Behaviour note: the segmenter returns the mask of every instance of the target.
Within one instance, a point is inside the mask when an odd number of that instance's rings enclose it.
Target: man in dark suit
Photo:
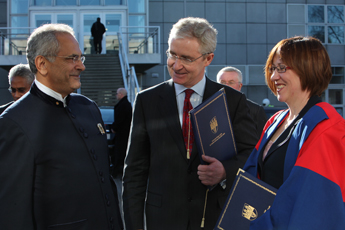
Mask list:
[[[35,77],[34,75],[27,64],[18,64],[11,68],[8,75],[9,82],[10,88],[9,86],[9,90],[14,100],[4,105],[0,106],[0,114],[8,107],[11,105],[20,98],[27,92],[28,92]]]
[[[96,54],[101,54],[102,50],[102,43],[103,35],[106,31],[105,26],[101,23],[101,19],[98,17],[96,22],[94,22],[91,28],[91,33],[93,38],[94,44],[94,46]]]
[[[36,78],[29,92],[4,112],[0,117],[0,179],[1,183],[0,192],[0,229],[32,230],[47,229],[81,229],[85,230],[106,229],[122,229],[122,226],[115,185],[109,174],[109,163],[107,141],[103,123],[100,112],[96,104],[84,96],[71,93],[80,87],[80,73],[86,68],[83,64],[85,59],[80,50],[72,28],[63,24],[47,24],[35,29],[28,39],[27,50],[27,59],[31,69]]]
[[[202,156],[202,159],[209,165],[201,165],[199,153],[194,142],[192,147],[185,142],[183,132],[185,125],[188,120],[183,118],[185,104],[191,103],[193,107],[205,100],[224,86],[208,79],[205,75],[205,68],[212,62],[216,45],[216,30],[205,19],[195,18],[185,18],[178,21],[171,30],[168,43],[167,58],[168,71],[172,79],[137,94],[134,109],[131,131],[126,159],[123,181],[123,205],[126,230],[144,229],[145,219],[148,230],[189,230],[200,229],[203,217],[204,229],[213,229],[224,205],[238,168],[243,166],[248,156],[256,144],[255,128],[251,119],[244,94],[227,87],[226,92],[229,110],[238,151],[238,155],[230,160],[221,162],[212,157]],[[207,186],[216,186],[213,190],[209,192],[206,204],[205,214],[203,214]],[[188,94],[189,89],[194,90],[189,101]],[[191,149],[191,154],[186,153]]]
[[[123,169],[124,165],[124,161],[126,153],[129,135],[131,122],[132,118],[132,108],[131,104],[128,100],[127,96],[127,92],[125,88],[119,88],[116,95],[118,102],[114,107],[114,121],[111,127],[113,133],[115,133],[114,141],[114,145],[112,157],[111,157],[113,165],[113,172],[112,174],[114,178],[119,175],[122,177]]]
[[[239,91],[241,91],[242,85],[243,87],[242,78],[242,72],[238,69],[234,67],[228,66],[230,67],[225,67],[218,72],[217,77],[217,82],[230,87]],[[262,132],[265,125],[267,121],[267,117],[264,108],[258,104],[248,99],[247,98],[247,103],[249,107],[250,111],[250,114],[253,119],[255,123],[257,136],[260,138]]]

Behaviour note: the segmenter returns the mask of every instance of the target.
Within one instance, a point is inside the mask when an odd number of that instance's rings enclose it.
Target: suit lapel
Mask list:
[[[175,91],[174,85],[172,80],[169,80],[166,84],[164,89],[160,94],[159,96],[161,101],[159,104],[159,110],[166,123],[168,130],[171,134],[171,135],[180,151],[181,154],[186,161],[187,163],[187,159],[186,156],[187,152],[184,143],[182,131],[178,113],[177,106]]]

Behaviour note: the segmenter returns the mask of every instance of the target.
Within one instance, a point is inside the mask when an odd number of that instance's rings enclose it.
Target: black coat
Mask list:
[[[256,103],[248,99],[247,100],[247,105],[249,106],[250,114],[253,119],[255,123],[257,136],[260,138],[262,132],[265,125],[267,121],[267,116],[263,107]]]
[[[135,103],[128,151],[125,162],[125,168],[123,180],[124,187],[123,194],[123,201],[126,230],[131,230],[143,228],[144,209],[146,213],[146,223],[149,230],[187,230],[187,226],[190,225],[191,230],[200,230],[200,225],[202,218],[207,187],[202,184],[197,175],[197,168],[201,163],[195,142],[192,151],[190,161],[186,157],[186,151],[177,106],[174,84],[169,80],[147,90],[141,92],[137,95]],[[238,169],[243,166],[258,140],[256,136],[256,132],[252,118],[250,117],[245,95],[229,87],[225,87],[226,95],[236,143],[238,151],[238,156],[222,163],[226,171],[227,185],[225,190],[218,184],[208,195],[205,219],[205,230],[213,229],[224,205]],[[206,82],[203,100],[208,98],[224,86],[206,78]]]
[[[124,96],[114,107],[114,123],[112,124],[112,128],[115,132],[114,143],[113,155],[112,156],[114,168],[114,175],[118,173],[121,174],[123,169],[125,156],[126,156],[127,145],[129,136],[130,128],[132,117],[132,108],[131,104],[128,100],[127,96]]]
[[[40,91],[34,83],[30,92],[0,116],[0,179],[1,183],[0,192],[0,229],[31,230],[62,229],[92,230],[99,229],[121,229],[122,226],[115,185],[110,177],[106,135],[100,133],[104,127],[99,109],[94,102],[81,95],[73,94],[69,95],[67,101],[68,105],[64,108],[62,103]]]

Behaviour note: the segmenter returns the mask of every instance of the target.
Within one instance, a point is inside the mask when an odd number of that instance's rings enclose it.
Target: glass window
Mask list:
[[[341,89],[329,89],[329,103],[332,104],[343,104],[343,90]]]
[[[33,0],[33,6],[50,6],[52,5],[51,0]]]
[[[86,14],[88,15],[84,15],[84,30],[83,28],[84,33],[90,33],[91,35],[91,28],[93,23],[96,22],[98,16],[99,17],[101,16],[98,14]]]
[[[44,24],[52,23],[51,22],[51,15],[35,15],[36,28],[37,27],[38,27]]]
[[[28,27],[28,16],[12,16],[11,19],[11,27]],[[25,33],[29,33],[28,29],[12,29],[11,33],[14,34]]]
[[[330,84],[344,84],[344,67],[332,67],[332,74],[333,74],[332,78],[330,82]]]
[[[141,15],[130,15],[129,18],[129,26],[139,26],[144,27],[145,25],[145,16]],[[144,28],[141,29],[137,28],[129,28],[129,32],[144,32]]]
[[[288,5],[288,23],[305,23],[305,5]]]
[[[100,5],[100,0],[80,0],[80,5]]]
[[[325,27],[323,26],[308,26],[308,32],[309,36],[315,37],[319,39],[323,44],[325,41]]]
[[[106,20],[105,26],[107,30],[107,32],[118,32],[121,25],[121,15],[117,14],[108,14],[107,13],[105,21]]]
[[[122,5],[123,3],[123,1],[121,0],[105,0],[105,5]]]
[[[57,23],[61,23],[66,24],[72,27],[73,29],[73,15],[69,14],[62,15],[61,13],[61,15],[57,15]]]
[[[129,13],[145,13],[145,0],[128,0],[128,3]]]
[[[56,0],[56,4],[55,2],[56,5],[61,6],[74,5],[75,7],[76,3],[77,5],[76,0]]]
[[[328,43],[334,43],[343,44],[344,42],[344,26],[329,26],[328,29]]]
[[[344,7],[342,6],[329,6],[327,7],[328,23],[344,23]]]
[[[11,3],[11,13],[14,14],[27,14],[28,12],[28,0],[12,0]]]
[[[308,22],[317,23],[324,23],[324,6],[313,5],[309,5],[308,8]]]

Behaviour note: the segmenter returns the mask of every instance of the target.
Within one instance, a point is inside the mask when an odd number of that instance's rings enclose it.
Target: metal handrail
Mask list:
[[[135,72],[135,68],[133,66],[130,68],[126,49],[124,45],[123,44],[123,36],[120,29],[118,33],[119,47],[119,55],[122,73],[124,84],[124,86],[127,91],[127,97],[130,103],[133,105],[135,99],[136,93],[140,92],[139,83],[138,85],[137,77]]]

